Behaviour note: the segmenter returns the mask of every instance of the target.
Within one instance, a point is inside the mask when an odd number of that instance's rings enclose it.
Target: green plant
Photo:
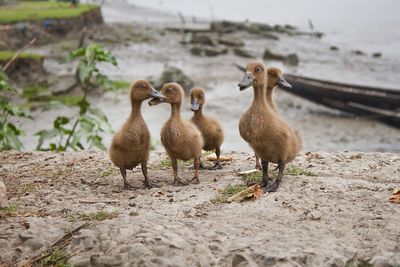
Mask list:
[[[25,114],[20,107],[12,104],[1,94],[0,97],[0,150],[9,150],[13,149],[20,150],[23,146],[21,142],[18,137],[24,134],[24,131],[18,127],[8,121],[10,116],[33,119],[33,117]],[[8,84],[8,78],[0,65],[0,92],[6,92],[14,94],[18,92]]]
[[[130,82],[124,81],[112,81],[116,90],[125,90],[129,89],[129,88],[131,84]],[[111,89],[106,89],[109,90]]]
[[[151,138],[151,150],[155,150],[160,146],[162,146],[162,144],[160,140],[155,138]]]
[[[285,170],[285,174],[293,175],[297,175],[314,176],[318,176],[314,172],[305,170],[297,167],[292,167]]]
[[[51,266],[64,267],[71,266],[70,264],[66,263],[68,256],[65,252],[57,250],[54,251],[52,251],[51,255],[50,255],[42,260],[44,261],[41,262],[41,266]]]
[[[53,123],[53,129],[38,131],[35,135],[39,136],[37,150],[59,150],[64,151],[70,148],[74,150],[85,149],[84,142],[86,142],[88,148],[96,147],[104,150],[106,149],[102,142],[102,137],[98,134],[101,132],[113,132],[106,116],[100,109],[91,106],[87,99],[88,91],[93,79],[98,83],[107,87],[114,87],[114,85],[108,77],[100,72],[96,65],[101,62],[111,63],[112,65],[117,66],[117,62],[110,52],[99,45],[95,44],[90,44],[86,47],[77,49],[71,52],[62,63],[68,62],[75,58],[79,58],[78,69],[78,74],[80,82],[84,85],[84,94],[82,98],[78,103],[79,109],[79,113],[74,117],[70,117],[60,116],[55,119]],[[51,102],[43,110],[47,110],[61,103]],[[42,147],[45,140],[51,140],[48,148]]]
[[[5,213],[12,213],[17,212],[20,208],[20,206],[19,205],[14,203],[10,203],[9,206],[10,207],[4,208],[1,210]]]
[[[116,210],[112,212],[107,212],[103,210],[100,211],[96,213],[94,213],[89,214],[83,213],[72,219],[72,221],[81,220],[86,220],[91,221],[95,220],[98,221],[102,221],[108,219],[112,219],[118,216],[119,212]]]
[[[228,201],[227,200],[229,197],[234,195],[246,189],[248,187],[244,185],[232,185],[230,184],[227,186],[212,199],[211,198],[211,202],[215,203],[219,202],[223,203]]]
[[[256,171],[258,172],[254,172],[245,174],[242,175],[242,180],[243,180],[247,183],[251,183],[255,182],[257,183],[261,182],[262,178],[262,172],[260,171]]]

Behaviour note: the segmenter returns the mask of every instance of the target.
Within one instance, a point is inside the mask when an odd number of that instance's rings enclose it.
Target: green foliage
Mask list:
[[[218,202],[223,203],[227,202],[227,200],[229,197],[234,195],[248,188],[244,185],[232,185],[230,184],[227,186],[212,199],[211,198],[211,202],[216,203]]]
[[[318,176],[318,175],[311,171],[309,171],[296,167],[292,167],[285,170],[285,174],[293,175],[297,175],[314,176]]]
[[[75,8],[71,8],[71,2],[51,1],[38,1],[32,2],[26,1],[22,1],[17,5],[13,6],[1,7],[0,10],[0,24],[5,24],[14,23],[20,21],[30,21],[50,19],[59,19],[79,16],[81,14],[89,11],[97,7],[96,5],[80,4]]]
[[[97,221],[101,221],[109,219],[112,219],[118,216],[119,212],[116,210],[112,212],[107,212],[103,210],[100,211],[96,213],[94,213],[89,214],[83,213],[72,219],[74,221],[78,220]]]
[[[156,167],[156,168],[167,167],[172,167],[172,163],[170,159],[164,159],[160,161],[160,162]],[[187,161],[179,160],[177,160],[178,168],[183,168],[187,165],[192,165],[193,163],[193,159],[191,159]]]
[[[61,251],[55,250],[48,257],[44,258],[42,262],[41,261],[41,266],[49,266],[66,267],[71,266],[70,264],[66,263],[68,256],[65,252]]]
[[[129,89],[129,88],[131,84],[130,82],[124,81],[113,81],[113,83],[116,91],[117,90],[125,90]],[[111,89],[106,89],[109,90]]]
[[[254,183],[252,182],[260,183],[262,179],[262,172],[260,171],[256,171],[258,172],[247,173],[249,174],[244,174],[242,175],[242,179],[247,183]]]
[[[30,116],[25,114],[19,106],[16,106],[11,103],[4,97],[0,95],[0,150],[9,150],[13,149],[20,150],[23,146],[21,142],[18,137],[24,134],[22,130],[13,124],[8,121],[9,116],[22,117],[32,119],[34,119]],[[5,92],[13,93],[17,93],[15,89],[8,84],[8,78],[0,65],[0,92],[4,91]]]
[[[117,62],[110,52],[96,44],[90,44],[86,47],[78,49],[71,52],[63,61],[63,63],[68,62],[75,58],[79,58],[78,69],[79,80],[85,85],[84,96],[76,103],[79,107],[79,113],[74,117],[69,117],[61,116],[57,117],[53,123],[53,129],[38,131],[35,135],[40,136],[36,150],[57,150],[64,151],[70,148],[74,150],[81,150],[85,149],[84,143],[88,149],[95,147],[105,150],[100,133],[106,132],[111,133],[113,132],[106,116],[100,109],[91,106],[86,99],[91,82],[93,77],[98,82],[105,86],[113,86],[113,84],[106,75],[101,74],[96,65],[101,62],[111,63],[112,65],[117,66]],[[43,110],[47,110],[60,105],[60,102],[50,102]],[[49,147],[45,148],[42,147],[46,140],[50,140]]]
[[[371,264],[369,259],[357,259],[353,258],[348,260],[347,261],[344,266],[347,267],[371,267],[374,265],[372,264]]]
[[[15,51],[3,50],[1,51],[0,52],[0,61],[7,61],[11,59],[16,53]],[[44,56],[39,54],[31,53],[22,53],[18,55],[19,58],[23,58],[40,59],[44,57]]]
[[[19,205],[14,203],[10,203],[9,206],[10,207],[4,208],[1,210],[5,213],[12,213],[17,212],[20,208],[20,206]]]
[[[31,86],[23,89],[22,96],[26,98],[27,98],[28,101],[31,101],[37,99],[40,95],[40,94],[44,92],[48,92],[49,90],[48,88],[39,86]]]

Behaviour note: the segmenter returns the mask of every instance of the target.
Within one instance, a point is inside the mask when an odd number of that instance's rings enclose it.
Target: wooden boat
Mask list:
[[[308,78],[287,74],[283,75],[293,88],[280,88],[288,92],[307,99],[319,104],[325,105],[329,107],[348,112],[364,117],[381,121],[392,126],[400,128],[400,90],[387,89],[353,85],[342,83],[331,82]]]

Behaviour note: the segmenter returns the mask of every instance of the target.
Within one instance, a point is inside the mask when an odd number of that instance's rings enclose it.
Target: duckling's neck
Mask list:
[[[199,118],[203,116],[202,109],[202,105],[200,105],[198,110],[196,111],[194,111],[194,113],[193,117],[195,118]]]
[[[141,110],[142,101],[132,101],[131,104],[131,116],[134,117],[142,117]]]
[[[172,103],[171,106],[171,118],[175,118],[180,119],[180,115],[181,103]]]
[[[255,105],[259,105],[266,106],[266,99],[265,94],[266,87],[265,89],[265,84],[259,84],[255,86],[253,86],[254,90],[253,104]]]
[[[274,102],[272,97],[273,91],[275,87],[271,86],[268,86],[267,88],[266,95],[267,103],[269,103],[272,108],[275,109],[276,109]]]

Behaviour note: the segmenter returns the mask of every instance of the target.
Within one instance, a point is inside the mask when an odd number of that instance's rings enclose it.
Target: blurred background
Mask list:
[[[225,140],[222,151],[252,151],[237,132],[239,119],[249,106],[253,96],[252,90],[239,91],[237,85],[243,75],[243,69],[249,61],[260,61],[266,66],[278,66],[293,86],[292,90],[275,89],[274,98],[280,115],[303,136],[303,151],[367,151],[400,152],[400,51],[400,17],[396,14],[400,3],[394,0],[376,1],[321,1],[311,0],[295,1],[283,0],[213,1],[151,0],[147,1],[121,0],[111,1],[103,0],[81,1],[75,5],[69,1],[3,1],[0,7],[0,47],[3,57],[0,65],[5,66],[19,50],[36,37],[34,44],[30,45],[6,69],[9,84],[15,89],[15,93],[0,91],[1,97],[19,107],[27,116],[9,115],[6,120],[26,134],[15,134],[22,144],[19,148],[23,150],[48,149],[72,150],[108,148],[114,131],[119,129],[130,113],[129,86],[135,80],[148,78],[158,90],[164,82],[179,81],[188,93],[192,87],[203,87],[206,91],[205,114],[220,121],[225,130]],[[170,106],[165,104],[150,108],[145,101],[142,108],[143,115],[152,135],[152,149],[163,150],[159,140],[160,129],[169,116]],[[90,61],[84,54],[75,53],[64,65],[59,63],[73,51],[86,48],[91,44],[97,44],[115,57],[116,67],[111,60]],[[182,116],[188,120],[192,115],[188,97],[182,105]],[[92,63],[96,65],[89,86],[87,77],[80,76]],[[95,112],[82,114],[82,97],[100,114]],[[108,79],[104,82],[97,74],[105,75]],[[93,53],[103,54],[101,49]],[[76,121],[78,126],[71,132]]]

